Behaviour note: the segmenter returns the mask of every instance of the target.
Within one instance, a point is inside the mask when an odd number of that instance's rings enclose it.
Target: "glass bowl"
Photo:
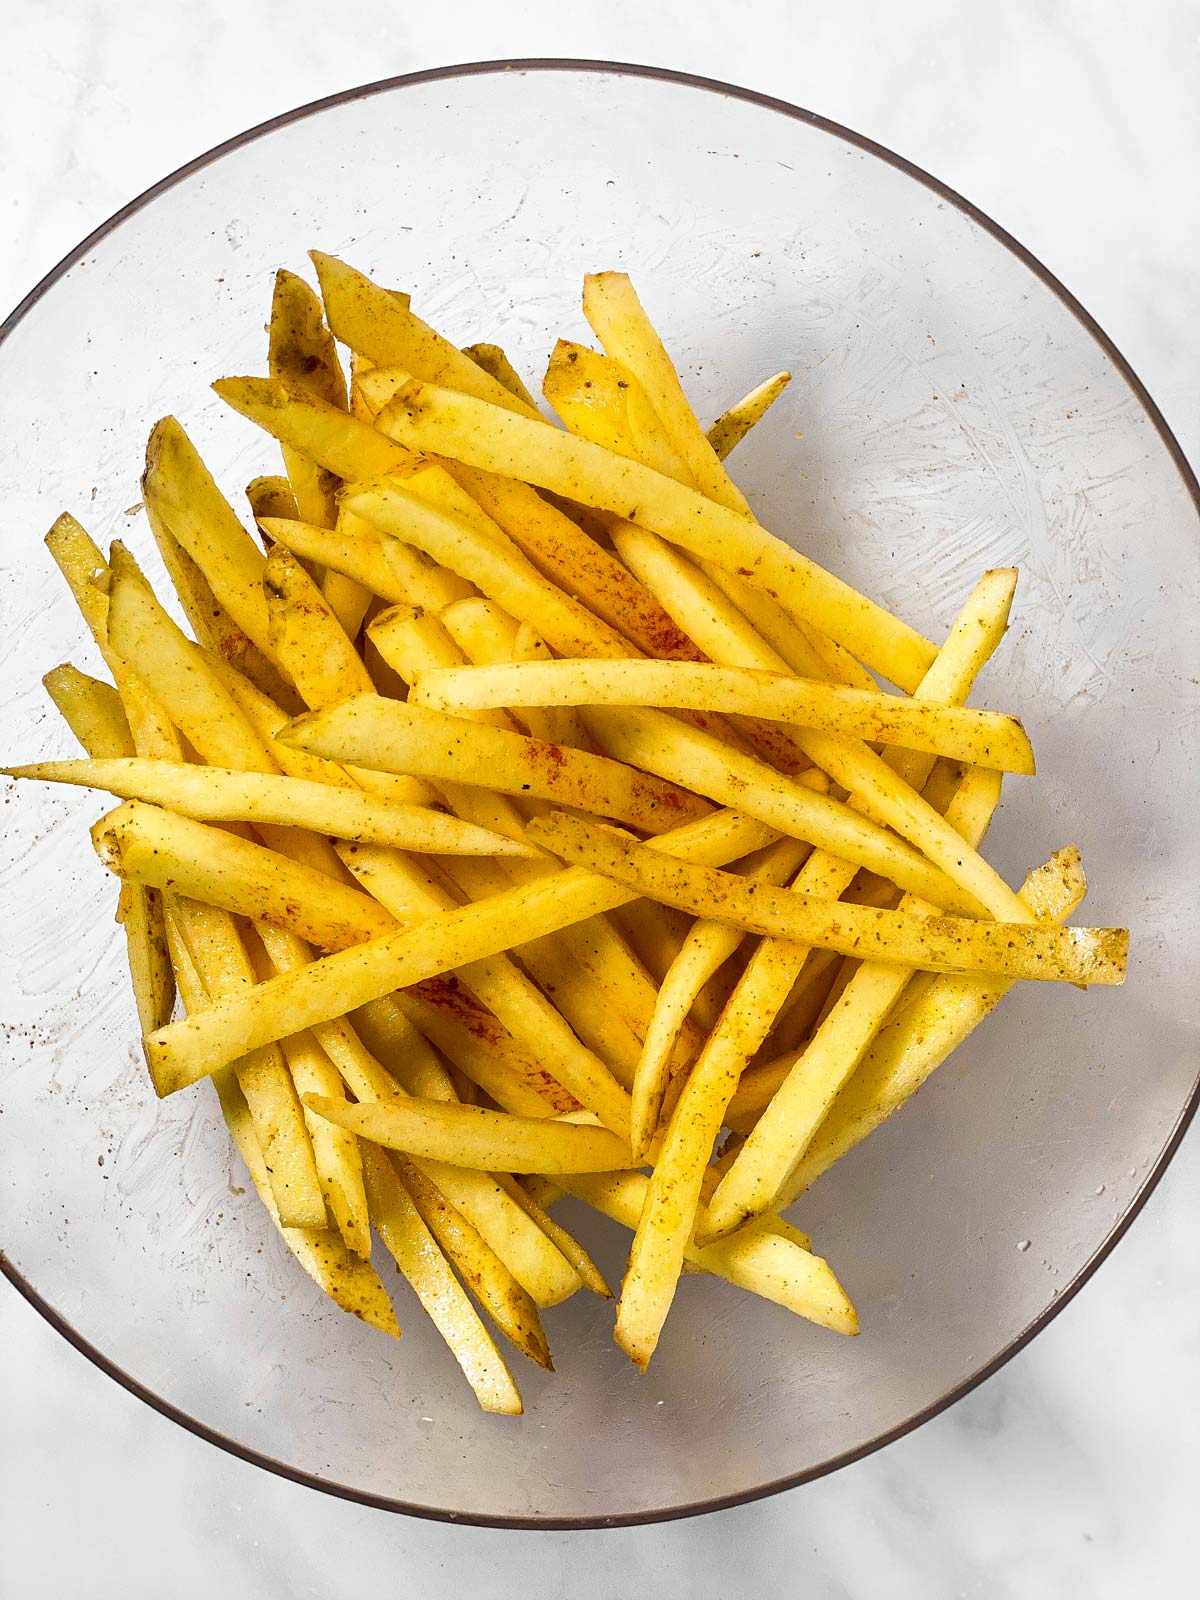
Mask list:
[[[522,1367],[523,1419],[485,1418],[402,1284],[400,1346],[337,1312],[293,1265],[246,1186],[206,1087],[158,1103],[147,1084],[113,918],[115,891],[87,845],[97,797],[71,791],[8,796],[0,1190],[6,1271],[38,1308],[99,1366],[197,1434],[296,1480],[381,1507],[491,1525],[583,1526],[645,1521],[732,1503],[816,1477],[898,1436],[992,1372],[1059,1309],[1113,1246],[1161,1173],[1196,1104],[1196,764],[1198,552],[1196,484],[1156,408],[1101,331],[1037,262],[972,207],[897,157],[808,113],[740,90],[645,69],[538,61],[485,65],[399,78],[301,109],[234,140],[161,183],[85,241],[12,315],[0,355],[0,478],[5,503],[5,752],[27,761],[71,747],[38,682],[53,663],[95,658],[39,539],[60,509],[73,509],[103,543],[119,534],[148,556],[137,477],[148,428],[164,412],[179,415],[231,495],[278,459],[269,441],[221,406],[207,386],[219,374],[263,370],[271,273],[318,245],[411,292],[421,312],[459,341],[496,340],[535,379],[556,334],[586,335],[577,303],[585,270],[629,268],[706,417],[781,366],[796,377],[733,462],[764,522],[937,638],[984,566],[1019,563],[1023,574],[1010,635],[985,680],[983,701],[1023,715],[1039,753],[1040,781],[1010,780],[989,851],[1011,882],[1068,840],[1080,844],[1091,880],[1088,921],[1132,925],[1133,963],[1124,989],[1091,993],[1031,984],[1018,991],[898,1116],[823,1179],[796,1209],[860,1307],[862,1336],[841,1340],[718,1282],[686,1278],[650,1372],[640,1378],[610,1340],[611,1307],[583,1294],[548,1315],[557,1374]],[[613,1225],[570,1213],[608,1271],[618,1276],[628,1240]]]

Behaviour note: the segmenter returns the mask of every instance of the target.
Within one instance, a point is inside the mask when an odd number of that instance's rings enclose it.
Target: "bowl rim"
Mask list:
[[[581,58],[512,58],[456,64],[387,77],[321,97],[267,119],[219,143],[170,172],[112,214],[54,265],[0,323],[0,346],[47,293],[96,244],[161,195],[225,156],[280,128],[338,106],[408,87],[483,75],[568,72],[656,80],[734,99],[783,115],[850,144],[908,176],[950,204],[1016,257],[1071,313],[1128,385],[1172,460],[1200,519],[1200,483],[1172,430],[1134,369],[1099,323],[1044,263],[990,216],[937,177],[878,142],[820,114],[773,96],[712,78],[658,66]],[[0,1272],[51,1327],[95,1366],[144,1403],[189,1432],[241,1460],[310,1489],[365,1506],[442,1523],[526,1531],[577,1531],[645,1525],[704,1514],[753,1502],[818,1479],[862,1459],[909,1434],[962,1399],[1021,1352],[1076,1296],[1123,1238],[1157,1186],[1200,1106],[1199,1075],[1160,1155],[1102,1244],[1052,1302],[994,1357],[933,1402],[899,1424],[821,1464],[737,1492],[640,1512],[574,1517],[499,1516],[453,1511],[378,1494],[323,1478],[269,1456],[223,1434],[164,1399],[98,1349],[44,1299],[0,1247]]]

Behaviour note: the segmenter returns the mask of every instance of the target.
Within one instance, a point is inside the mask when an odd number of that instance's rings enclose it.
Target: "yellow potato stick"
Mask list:
[[[414,702],[450,712],[496,707],[536,707],[569,705],[650,706],[708,710],[754,716],[861,739],[892,743],[1003,771],[1033,773],[1033,753],[1019,720],[999,713],[947,706],[772,672],[702,663],[627,660],[621,661],[557,660],[455,669],[423,674],[413,689]]]
[[[627,274],[606,271],[584,277],[583,312],[607,353],[633,376],[657,414],[668,439],[687,467],[688,473],[703,495],[746,516],[750,514],[747,501],[728,476],[715,449],[707,437],[685,395],[676,370],[660,338],[641,305]]]
[[[340,766],[278,742],[274,735],[291,722],[291,715],[239,674],[209,655],[207,663],[228,690],[243,714],[261,740],[274,765],[286,775],[326,785],[351,789],[364,788],[397,805],[428,805],[437,798],[434,789],[416,779],[364,770],[353,773]]]
[[[368,842],[435,854],[465,854],[485,856],[530,856],[534,850],[426,807],[404,806],[359,791],[283,776],[130,758],[114,760],[48,762],[0,770],[11,777],[99,788],[124,798],[144,800],[200,821],[258,821],[309,829],[350,841]]]
[[[376,540],[397,584],[401,588],[405,604],[435,612],[478,593],[472,583],[433,561],[421,551],[393,537],[380,537],[373,525],[343,507],[340,516],[340,525],[361,530]]]
[[[988,1015],[1013,985],[1009,980],[940,976],[890,1020],[875,1038],[859,1066],[834,1103],[801,1160],[782,1188],[781,1203],[789,1206],[824,1172],[897,1110]],[[1082,901],[1087,887],[1077,851],[1073,847],[1062,850],[1028,876],[1022,891],[1039,917],[1054,924],[1064,921]]]
[[[303,699],[311,707],[327,706],[360,693],[374,692],[370,677],[337,616],[295,557],[277,544],[268,557],[262,581],[269,617],[269,632],[275,656],[284,662]]]
[[[492,896],[489,900],[425,919],[414,929],[376,939],[261,985],[236,1001],[214,1004],[203,1015],[170,1024],[147,1039],[147,1055],[159,1092],[173,1092],[214,1071],[248,1049],[357,1008],[400,987],[405,987],[614,908],[635,895],[594,873],[569,871]],[[719,812],[658,839],[659,849],[714,863],[737,859],[773,840],[771,831],[733,812]]]
[[[536,417],[537,413],[480,366],[414,315],[406,300],[376,285],[350,266],[324,253],[312,251],[330,326],[339,339],[380,367],[403,367],[416,376],[428,378],[499,406],[516,409]]]
[[[359,1144],[354,1135],[304,1108],[304,1112],[321,1187],[329,1214],[348,1247],[364,1255],[369,1255],[369,1223]],[[279,1042],[298,1095],[317,1094],[331,1097],[344,1096],[343,1082],[330,1060],[310,1032],[289,1036]]]
[[[693,924],[680,951],[662,982],[634,1077],[631,1143],[636,1157],[644,1158],[656,1133],[670,1074],[671,1062],[681,1028],[700,990],[742,941],[742,930],[702,918]],[[782,884],[799,869],[808,848],[789,838],[770,847],[745,866],[744,875],[748,883]]]
[[[979,906],[910,845],[846,805],[774,770],[758,759],[734,750],[713,737],[664,713],[646,710],[595,708],[585,713],[585,720],[608,755],[675,783],[685,783],[711,800],[738,809],[772,827],[859,866],[863,866],[942,906],[977,911]]]
[[[657,472],[590,443],[472,397],[413,380],[379,416],[380,430],[407,448],[453,458],[474,467],[517,478],[649,528],[696,554],[734,569],[770,592],[780,591],[817,626],[900,687],[911,692],[933,658],[936,647],[908,626],[744,516]]]
[[[395,1002],[380,1000],[357,1015],[358,1028],[342,1015],[314,1025],[313,1035],[341,1079],[360,1102],[394,1102],[408,1093],[452,1102],[455,1097],[453,1086],[444,1068]],[[421,1171],[472,1224],[540,1306],[556,1304],[580,1287],[578,1275],[489,1175],[446,1163],[416,1159]],[[302,971],[311,958],[311,951],[300,941],[260,923],[258,932],[279,973]],[[364,1043],[359,1030],[364,1020],[393,1057],[398,1076],[394,1077]]]
[[[133,738],[119,692],[112,685],[84,673],[69,663],[64,663],[42,676],[43,686],[78,742],[91,758],[114,759],[132,755],[134,748]]]
[[[500,1352],[491,1338],[385,1153],[368,1145],[364,1151],[364,1169],[372,1220],[382,1240],[455,1357],[483,1410],[502,1415],[521,1415],[521,1396]]]
[[[268,368],[271,377],[343,411],[347,409],[347,388],[333,338],[324,323],[320,299],[304,280],[282,268],[276,274],[269,327]],[[307,522],[330,528],[335,520],[338,480],[310,458],[284,444],[283,453],[285,468],[296,499],[299,516]]]
[[[584,1247],[537,1202],[520,1181],[508,1175],[501,1175],[498,1181],[505,1190],[527,1214],[574,1268],[585,1288],[604,1298],[612,1299],[612,1292],[600,1271]]]
[[[469,991],[459,985],[436,987],[442,980],[433,980],[414,989],[397,993],[396,1002],[413,1024],[472,1083],[480,1087],[500,1108],[521,1115],[546,1115],[579,1108],[579,1101],[561,1087],[546,1068],[540,1066],[532,1051],[512,1035],[490,1012],[473,1000]]]
[[[483,1170],[515,1172],[598,1172],[633,1164],[628,1146],[608,1129],[542,1118],[524,1118],[479,1107],[413,1099],[381,1104],[352,1105],[344,1101],[308,1097],[310,1108],[374,1143],[415,1155]]]
[[[391,1159],[420,1216],[470,1292],[512,1344],[545,1370],[554,1370],[548,1345],[535,1302],[484,1240],[475,1227],[413,1163],[402,1156],[394,1155]]]
[[[175,988],[164,923],[164,911],[161,890],[144,885],[124,882],[120,895],[118,915],[126,941],[126,954],[139,1022],[140,1032],[144,1035],[169,1022],[174,1010]]]
[[[303,396],[276,380],[250,377],[231,377],[218,380],[211,387],[227,404],[288,447],[342,479],[352,482],[410,470],[413,455],[382,435],[368,422],[311,397]]]
[[[732,571],[712,563],[699,563],[704,579],[748,622],[755,632],[793,672],[801,676],[822,676],[832,682],[871,692],[877,689],[875,678],[847,650],[807,623],[793,616],[784,603],[749,583]]]
[[[110,645],[108,634],[110,568],[95,543],[74,518],[65,513],[56,520],[44,543],[63,576],[119,692],[138,754],[152,758],[163,756],[181,760],[181,747],[176,733],[159,702]]]
[[[268,517],[295,520],[299,520],[299,512],[294,492],[286,476],[278,475],[263,475],[253,480],[247,485],[246,494],[251,513],[256,522]]]
[[[663,433],[662,426],[642,386],[633,378],[631,373],[612,357],[560,338],[552,354],[543,383],[543,395],[571,431],[629,459],[638,460],[669,476],[687,478],[687,469]]]
[[[371,694],[296,720],[280,737],[313,753],[331,759],[432,779],[492,788],[513,795],[547,800],[623,821],[647,831],[660,832],[705,811],[704,803],[684,790],[606,758],[572,748],[546,744],[525,736]]]
[[[573,597],[639,648],[651,655],[692,659],[697,653],[688,639],[677,629],[663,607],[611,552],[595,542],[573,521],[526,484],[450,462],[446,468],[546,579]]]
[[[530,621],[554,649],[570,655],[593,654],[609,657],[633,654],[636,650],[621,633],[547,579],[492,518],[488,517],[440,466],[426,466],[402,479],[392,475],[349,490],[342,505],[378,528],[386,553],[388,536],[414,546],[438,564],[460,575],[519,619]]]
[[[462,353],[467,356],[480,368],[530,410],[536,410],[536,401],[500,346],[490,343],[477,343],[463,348]]]
[[[751,1225],[704,1248],[689,1242],[685,1247],[685,1262],[694,1270],[718,1276],[821,1325],[846,1334],[858,1333],[858,1320],[853,1308],[828,1264],[810,1252],[797,1235],[793,1237]],[[567,1175],[558,1180],[567,1191],[629,1229],[635,1229],[643,1209],[649,1179],[637,1171],[590,1175]]]
[[[170,416],[157,423],[148,441],[142,490],[151,520],[164,527],[199,567],[216,598],[251,641],[271,660],[275,659],[269,642],[267,610],[262,590],[264,556],[229,505],[178,422]]]
[[[226,764],[250,771],[269,772],[273,766],[262,744],[227,691],[208,666],[197,645],[187,638],[165,611],[130,556],[120,545],[114,545],[107,634],[111,646],[155,693],[203,760]]]
[[[606,1125],[624,1134],[630,1125],[628,1096],[600,1058],[580,1042],[559,1012],[515,964],[499,954],[460,966],[457,977],[519,1041],[538,1054],[556,1083],[597,1113]],[[453,901],[395,852],[359,847],[343,850],[343,858],[354,875],[396,918],[442,915],[452,909]]]
[[[750,1133],[708,1205],[704,1238],[729,1232],[743,1220],[771,1208],[790,1171],[802,1157],[831,1104],[902,995],[913,972],[901,966],[864,962],[858,967],[802,1052]],[[946,812],[947,821],[972,844],[980,843],[1001,796],[999,775],[977,768],[969,770]],[[930,906],[906,896],[900,903],[900,911],[932,912]]]
[[[701,915],[794,944],[834,949],[847,956],[942,972],[988,973],[1032,980],[1117,985],[1125,980],[1129,932],[1119,928],[1058,929],[1027,923],[985,922],[939,915],[925,916],[827,900],[766,885],[748,885],[736,875],[684,861],[558,812],[530,823],[530,834],[560,856],[638,892]]]
[[[243,1096],[231,1074],[223,1074],[216,1080],[222,1112],[256,1189],[287,1246],[302,1267],[340,1308],[353,1314],[380,1331],[397,1338],[401,1333],[385,1289],[369,1262],[348,1249],[335,1229],[288,1228],[279,1221],[263,1159]]]
[[[128,800],[98,821],[93,830],[93,843],[104,864],[118,876],[180,894],[258,920],[265,920],[325,947],[342,948],[395,930],[395,920],[371,897],[307,865],[218,827],[213,827],[136,800]]]
[[[149,498],[145,504],[148,521],[161,557],[193,635],[202,644],[248,676],[268,693],[290,707],[300,709],[296,695],[276,667],[251,641],[216,597],[201,568],[180,544],[158,515],[156,502]]]
[[[360,533],[351,532],[344,519],[334,529],[299,521],[263,516],[259,524],[271,540],[287,549],[302,562],[313,563],[353,579],[372,594],[395,603],[406,603],[409,597],[407,588],[386,558],[373,529],[368,526]]]
[[[724,460],[758,423],[783,392],[791,380],[791,373],[783,371],[765,380],[718,417],[707,431],[707,438],[719,459]]]
[[[280,1220],[287,1226],[322,1228],[326,1225],[326,1207],[304,1114],[279,1045],[270,1045],[249,1053],[235,1064],[236,1077],[247,1104]],[[174,895],[171,902],[171,917],[197,979],[209,999],[219,999],[253,987],[257,976],[232,918],[223,911]],[[361,1255],[369,1254],[369,1238],[365,1232],[353,1245]]]

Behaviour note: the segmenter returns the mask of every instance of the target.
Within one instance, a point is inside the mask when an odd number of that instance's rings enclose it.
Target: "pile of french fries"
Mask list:
[[[978,852],[1008,774],[1033,774],[1033,751],[1018,719],[965,704],[1005,631],[1017,573],[986,571],[939,647],[760,526],[723,462],[790,381],[780,372],[703,430],[627,276],[589,276],[582,305],[600,350],[560,340],[542,383],[550,422],[496,345],[459,349],[416,317],[407,297],[316,253],[320,294],[286,270],[276,276],[266,378],[223,378],[215,391],[282,446],[283,472],[248,486],[254,537],[172,418],[152,430],[143,482],[145,513],[191,635],[179,628],[123,545],[104,555],[70,515],[46,539],[112,680],[59,665],[43,681],[87,757],[8,769],[11,776],[90,786],[121,800],[91,831],[96,852],[113,873],[150,1075],[160,1096],[211,1080],[236,1146],[289,1251],[336,1303],[391,1336],[401,1331],[370,1252],[378,1234],[489,1412],[520,1413],[518,1387],[483,1316],[526,1357],[552,1365],[540,1312],[581,1289],[611,1294],[587,1251],[550,1213],[568,1193],[634,1232],[614,1336],[641,1369],[650,1361],[683,1272],[713,1273],[832,1331],[854,1334],[858,1316],[831,1268],[780,1212],[901,1105],[1020,979],[1114,985],[1125,973],[1127,934],[1065,925],[1086,891],[1078,851],[1062,848],[1014,892]]]

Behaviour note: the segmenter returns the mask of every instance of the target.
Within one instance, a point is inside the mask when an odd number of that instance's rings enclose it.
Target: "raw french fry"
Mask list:
[[[268,517],[295,520],[299,520],[299,511],[294,492],[286,476],[278,475],[265,475],[254,479],[247,485],[246,494],[251,513],[256,522]]]
[[[477,593],[473,583],[433,561],[421,551],[395,538],[387,537],[381,538],[373,525],[343,506],[340,517],[339,525],[374,539],[403,594],[404,603],[435,612]]]
[[[147,444],[146,467],[142,482],[143,495],[153,520],[164,527],[199,567],[215,596],[239,627],[268,659],[275,661],[268,634],[268,615],[262,588],[264,557],[225,499],[178,422],[170,416],[157,423]]]
[[[305,1271],[340,1307],[380,1330],[398,1338],[401,1333],[385,1289],[369,1262],[348,1249],[335,1229],[291,1228],[280,1223],[263,1160],[243,1096],[231,1074],[223,1074],[216,1080],[222,1112],[256,1189],[288,1247]]]
[[[146,1034],[168,1023],[174,1011],[175,989],[166,939],[162,896],[159,890],[145,885],[123,884],[119,904],[118,918],[125,934],[127,959],[141,1034]]]
[[[325,1201],[302,1108],[279,1046],[271,1045],[248,1053],[233,1066],[239,1086],[245,1098],[279,1218],[285,1226],[322,1229],[327,1221]],[[210,999],[219,999],[254,986],[254,970],[232,919],[222,911],[174,895],[170,914],[190,957],[196,977]],[[361,1255],[369,1255],[369,1236],[364,1229],[362,1235],[347,1242]]]
[[[666,349],[642,307],[626,273],[606,272],[586,275],[583,296],[583,312],[608,355],[633,375],[658,417],[670,441],[683,460],[692,479],[705,497],[748,517],[749,505],[727,474],[716,451],[696,419]]]
[[[900,833],[946,873],[972,901],[993,916],[1008,921],[1027,920],[1027,912],[1015,894],[988,863],[971,851],[884,759],[857,738],[801,727],[792,736],[805,755],[853,793],[857,808]],[[660,570],[651,581],[663,585],[694,620],[704,610],[704,632],[690,619],[691,630],[709,652],[727,665],[777,671],[789,665],[766,645],[740,613],[687,561],[653,541],[652,562],[670,572],[669,584]],[[823,669],[820,657],[811,650],[803,669],[816,677]],[[630,540],[646,544],[645,536],[631,529]],[[936,895],[925,895],[941,905],[951,904]],[[905,882],[904,888],[923,894],[916,886]],[[623,550],[630,543],[618,534]]]
[[[247,377],[231,377],[218,380],[211,386],[226,403],[288,447],[316,462],[320,467],[349,482],[409,471],[413,463],[413,455],[382,435],[370,423],[316,399],[300,395],[276,380]]]
[[[685,1259],[693,1269],[723,1278],[834,1331],[854,1335],[859,1329],[854,1309],[827,1263],[792,1238],[751,1226],[703,1248],[689,1242],[685,1247]],[[637,1172],[590,1175],[566,1175],[557,1181],[571,1193],[630,1229],[636,1228],[649,1180]]]
[[[291,722],[291,716],[243,677],[214,658],[207,657],[207,663],[223,683],[262,742],[274,765],[288,776],[337,787],[364,788],[398,805],[427,805],[436,799],[435,790],[417,779],[363,770],[353,773],[335,763],[324,761],[301,750],[278,743],[274,735]]]
[[[552,354],[542,386],[544,397],[562,418],[569,430],[629,459],[641,460],[660,472],[677,477],[687,470],[667,441],[658,418],[642,386],[619,363],[578,343],[559,339]]]
[[[588,872],[569,872],[517,887],[484,901],[424,920],[416,929],[384,937],[312,963],[306,970],[259,985],[240,1000],[216,1004],[201,1016],[170,1024],[147,1038],[147,1057],[160,1092],[173,1092],[214,1071],[258,1043],[271,1042],[301,1028],[342,1015],[397,988],[410,985],[611,909],[634,894]],[[771,841],[771,831],[732,812],[719,812],[658,839],[659,848],[709,862],[734,860]]]
[[[415,316],[406,300],[374,284],[362,274],[332,256],[312,251],[330,326],[339,339],[380,367],[400,366],[417,375],[429,377],[498,405],[538,415],[479,365]]]
[[[1113,985],[1124,980],[1128,945],[1127,930],[1116,928],[1057,929],[1029,924],[992,923],[938,915],[925,917],[824,900],[764,885],[750,889],[737,875],[663,856],[662,851],[630,841],[608,830],[557,813],[530,823],[530,834],[562,857],[655,899],[771,937],[855,956],[935,971],[987,973],[1034,980]]]
[[[270,376],[303,393],[308,393],[341,411],[347,409],[347,388],[333,339],[324,323],[320,299],[304,280],[282,268],[276,273],[269,329],[268,365]],[[339,483],[328,471],[285,444],[283,451],[285,468],[302,520],[325,527],[332,526],[336,516],[335,494]]]
[[[743,1220],[771,1208],[789,1173],[802,1157],[838,1092],[854,1071],[871,1042],[903,994],[912,973],[905,967],[865,962],[858,967],[756,1123],[708,1205],[704,1240],[729,1232]],[[945,814],[951,825],[976,847],[981,841],[1000,798],[1000,777],[996,773],[977,768],[969,770]],[[929,913],[932,907],[906,896],[898,909]]]
[[[91,758],[102,759],[121,758],[132,754],[134,749],[133,737],[118,691],[111,685],[82,672],[69,663],[64,663],[43,676],[43,686],[79,743]]]
[[[264,532],[273,542],[281,545],[304,563],[318,565],[351,578],[372,594],[393,602],[407,602],[408,589],[387,559],[372,529],[360,533],[352,532],[343,518],[337,527],[317,526],[306,522],[265,516],[259,519]]]
[[[790,372],[781,372],[765,380],[718,417],[707,431],[707,437],[719,459],[724,460],[762,418],[792,380]]]
[[[572,748],[545,744],[518,734],[370,694],[346,701],[326,711],[297,719],[279,737],[325,758],[435,779],[491,788],[514,795],[544,799],[624,821],[646,831],[661,832],[705,811],[704,803],[676,786],[636,772],[619,763]]]
[[[697,993],[742,942],[742,930],[702,918],[694,923],[680,952],[663,979],[634,1078],[631,1141],[635,1156],[644,1159],[657,1129],[670,1074],[671,1060],[683,1021],[689,1013]],[[797,871],[807,852],[806,846],[787,838],[771,846],[744,866],[746,882],[780,885]]]
[[[782,1204],[791,1205],[818,1177],[897,1110],[1000,1001],[1013,985],[1007,980],[939,977],[881,1029],[857,1070],[836,1100],[798,1166],[783,1186]],[[1040,917],[1055,924],[1064,921],[1083,900],[1086,884],[1077,850],[1068,847],[1029,875],[1022,892]]]
[[[145,499],[144,508],[162,560],[193,634],[200,643],[248,677],[263,690],[293,711],[300,709],[297,697],[276,667],[252,642],[217,598],[199,565],[177,540],[160,513],[157,497],[152,494]]]
[[[515,1200],[571,1264],[578,1274],[584,1286],[594,1293],[604,1298],[612,1299],[612,1292],[600,1271],[584,1247],[546,1211],[528,1191],[519,1180],[503,1174],[498,1181],[509,1195]]]
[[[471,1293],[513,1345],[544,1369],[554,1370],[548,1345],[535,1302],[469,1221],[447,1199],[443,1193],[413,1163],[398,1155],[390,1159],[421,1217]]]
[[[347,492],[343,506],[378,529],[386,553],[390,536],[417,548],[435,562],[460,575],[520,619],[529,621],[555,650],[571,655],[598,654],[609,657],[631,654],[635,648],[618,631],[547,579],[499,526],[441,466],[429,465],[410,472],[406,477],[384,476]]]
[[[904,746],[1003,771],[1030,774],[1034,771],[1032,748],[1018,719],[999,713],[947,706],[772,672],[702,663],[639,661],[556,660],[425,672],[414,687],[412,698],[418,704],[452,713],[494,707],[596,706],[648,706],[702,709],[760,717],[836,734]]]
[[[712,736],[664,713],[647,710],[595,708],[585,713],[585,721],[608,754],[670,781],[685,784],[719,804],[733,806],[772,827],[857,865],[863,866],[940,905],[977,912],[978,905],[912,847],[853,809],[799,781],[787,778],[756,758],[728,748]]]
[[[78,607],[121,696],[138,755],[182,759],[178,736],[157,700],[110,646],[108,632],[110,568],[95,543],[74,518],[66,514],[59,517],[45,539],[47,549],[67,582]]]
[[[579,1172],[618,1169],[633,1162],[627,1145],[606,1129],[550,1119],[518,1117],[473,1106],[412,1099],[384,1104],[354,1106],[344,1101],[308,1097],[308,1107],[374,1143],[413,1154],[484,1170],[508,1172]]]
[[[275,545],[267,559],[263,579],[273,654],[285,664],[306,704],[313,707],[328,705],[360,693],[373,693],[373,683],[339,618],[295,557],[280,545]]]
[[[771,592],[783,589],[803,614],[867,664],[910,692],[933,659],[935,648],[917,632],[747,518],[646,467],[493,404],[416,379],[379,415],[380,430],[407,448],[451,457],[468,465],[531,483],[651,529],[694,553],[733,568]]]
[[[313,1149],[315,1164],[328,1211],[348,1247],[369,1256],[369,1220],[358,1142],[354,1135],[304,1108],[305,1119]],[[315,1094],[331,1097],[344,1096],[342,1079],[311,1033],[303,1032],[279,1041],[298,1095]]]
[[[453,1066],[488,1095],[500,1108],[521,1115],[546,1115],[578,1108],[579,1101],[560,1086],[547,1069],[541,1066],[530,1049],[517,1039],[456,980],[437,988],[438,979],[396,995],[396,1001],[407,1017]]]
[[[341,948],[396,931],[394,919],[366,894],[330,878],[314,868],[217,827],[212,827],[132,799],[101,818],[93,830],[93,844],[107,867],[122,878],[173,891],[238,914],[271,922],[319,945]]]
[[[488,1008],[515,1037],[540,1055],[552,1080],[597,1113],[606,1125],[624,1134],[629,1126],[629,1099],[601,1059],[579,1041],[558,1011],[526,976],[504,956],[494,955],[458,967],[458,979]],[[410,863],[394,852],[359,847],[343,851],[343,857],[354,876],[396,917],[446,915],[454,901]]]
[[[589,537],[576,523],[523,483],[455,464],[447,464],[447,470],[506,534],[544,577],[574,598],[643,651],[652,655],[692,659],[697,653],[689,640],[677,629],[663,607],[614,555]]]
[[[368,842],[435,854],[466,854],[486,856],[531,856],[533,849],[426,807],[404,806],[351,789],[285,776],[132,758],[112,760],[46,762],[0,770],[9,776],[104,789],[121,797],[146,801],[197,820],[264,822],[309,829],[350,841]]]
[[[489,343],[479,343],[463,348],[462,353],[466,356],[530,410],[536,410],[536,401],[500,346]]]
[[[519,1392],[501,1355],[450,1268],[386,1154],[369,1145],[364,1147],[364,1169],[372,1219],[379,1235],[455,1357],[484,1411],[505,1415],[520,1415],[523,1409]]]

